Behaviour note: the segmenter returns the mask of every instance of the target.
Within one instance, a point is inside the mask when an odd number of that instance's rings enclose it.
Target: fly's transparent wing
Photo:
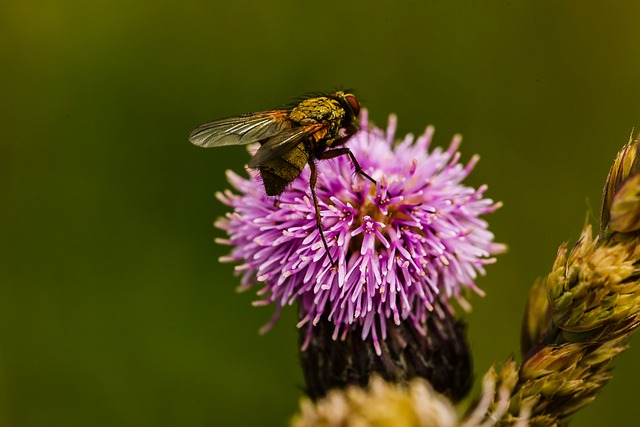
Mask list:
[[[288,120],[290,110],[272,110],[222,119],[201,125],[192,131],[189,135],[189,140],[192,144],[203,147],[216,147],[230,145],[242,145],[263,140],[274,136],[291,126]]]
[[[323,123],[315,125],[304,126],[287,129],[268,139],[258,150],[247,166],[254,168],[258,167],[269,161],[280,157],[284,154],[291,150],[299,143],[303,140],[324,127]]]

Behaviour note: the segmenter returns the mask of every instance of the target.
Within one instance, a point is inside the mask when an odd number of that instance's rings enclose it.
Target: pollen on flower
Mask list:
[[[501,206],[484,197],[486,185],[475,189],[461,183],[479,159],[474,155],[466,165],[459,163],[460,155],[457,150],[462,138],[456,135],[446,151],[437,146],[429,151],[434,129],[430,127],[418,138],[409,135],[395,144],[396,117],[391,115],[386,132],[370,125],[364,110],[361,117],[362,130],[349,140],[348,144],[364,171],[377,181],[377,186],[355,174],[349,156],[317,161],[319,211],[325,236],[336,267],[332,267],[316,224],[315,208],[309,195],[309,167],[278,198],[278,203],[265,196],[252,170],[248,179],[229,172],[227,178],[238,194],[228,191],[216,194],[219,200],[234,210],[215,224],[229,235],[223,242],[232,246],[231,254],[220,260],[242,262],[240,289],[261,285],[262,304],[274,303],[277,314],[267,327],[271,325],[284,306],[298,302],[300,306],[300,327],[307,326],[309,336],[320,319],[325,318],[336,327],[333,336],[336,340],[351,325],[358,322],[362,327],[362,339],[371,339],[374,344],[386,338],[386,320],[419,322],[425,312],[431,310],[436,299],[458,298],[465,305],[461,294],[465,288],[481,294],[474,282],[477,276],[485,273],[484,265],[494,262],[492,256],[504,250],[504,246],[493,242],[494,237],[482,216]]]

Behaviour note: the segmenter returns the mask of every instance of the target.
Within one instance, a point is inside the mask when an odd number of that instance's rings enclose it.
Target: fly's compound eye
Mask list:
[[[360,107],[359,103],[355,97],[356,96],[350,95],[352,94],[348,94],[345,96],[345,100],[347,101],[351,108],[356,118],[357,116],[358,118],[360,111]]]

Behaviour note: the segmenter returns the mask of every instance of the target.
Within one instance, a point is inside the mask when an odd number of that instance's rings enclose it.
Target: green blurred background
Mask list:
[[[223,426],[284,425],[297,406],[302,380],[298,364],[294,308],[287,311],[272,332],[260,337],[257,331],[271,316],[272,308],[252,309],[253,292],[237,295],[233,266],[216,261],[228,249],[212,243],[221,234],[210,224],[226,210],[213,196],[226,186],[224,169],[241,170],[248,157],[242,148],[202,150],[187,143],[189,129],[215,118],[278,106],[307,91],[355,88],[374,121],[383,127],[390,112],[399,114],[399,134],[421,132],[428,123],[436,126],[435,144],[446,145],[455,132],[464,134],[463,159],[477,152],[483,157],[468,183],[490,185],[488,196],[505,202],[504,208],[487,218],[498,239],[511,247],[479,282],[488,296],[473,298],[474,311],[467,316],[478,378],[493,363],[517,351],[523,305],[531,282],[549,270],[559,243],[577,237],[587,212],[597,218],[602,186],[613,156],[640,124],[638,73],[640,69],[640,2],[618,8],[608,4],[586,6],[581,2],[405,2],[199,1],[163,2],[97,1],[35,2],[14,0],[0,3],[0,74],[2,81],[0,167],[0,426]],[[637,426],[638,341],[618,360],[615,377],[591,406],[576,415],[575,426]]]

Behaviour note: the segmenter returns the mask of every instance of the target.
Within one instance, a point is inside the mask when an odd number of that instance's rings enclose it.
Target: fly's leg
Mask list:
[[[316,224],[323,244],[332,266],[335,266],[336,264],[332,257],[330,252],[329,247],[324,234],[323,227],[321,219],[319,212],[319,207],[318,200],[315,189],[317,180],[317,172],[315,164],[312,159],[309,164],[311,170],[310,181],[310,186],[313,202],[315,208],[316,220]]]
[[[355,168],[356,173],[360,174],[377,186],[377,182],[369,175],[363,171],[357,160],[351,150],[347,147],[338,148],[326,151],[319,157],[322,159],[329,159],[341,156],[342,155],[348,155]]]
[[[371,182],[377,187],[377,181],[373,179],[370,175],[363,171],[357,160],[355,156],[352,152],[348,147],[342,147],[326,151],[320,155],[320,159],[329,159],[341,156],[342,155],[348,155],[350,159],[354,166],[356,173],[361,175],[367,179]],[[385,192],[384,200],[391,196],[387,189]]]

